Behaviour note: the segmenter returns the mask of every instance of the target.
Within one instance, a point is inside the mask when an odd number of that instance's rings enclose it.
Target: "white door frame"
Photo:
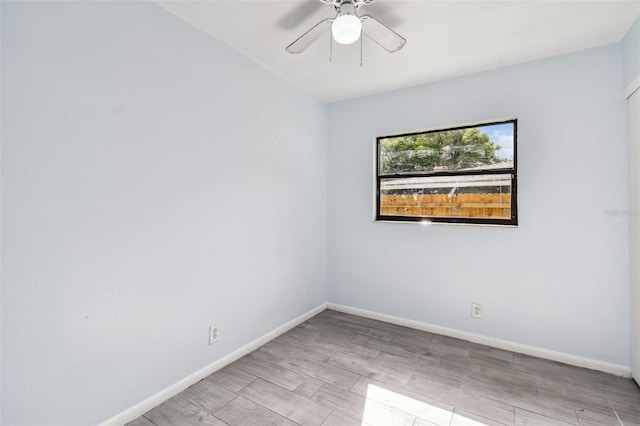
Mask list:
[[[629,150],[629,256],[630,271],[630,301],[631,359],[631,374],[635,381],[640,384],[640,75],[626,89],[624,94],[627,98]]]

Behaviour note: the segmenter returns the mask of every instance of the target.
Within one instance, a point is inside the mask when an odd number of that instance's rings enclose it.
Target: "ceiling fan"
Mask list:
[[[292,43],[286,47],[286,51],[292,54],[300,54],[330,29],[332,34],[332,39],[341,44],[351,44],[361,38],[361,34],[365,35],[390,53],[400,50],[407,41],[401,36],[370,15],[358,16],[357,11],[361,6],[372,4],[376,0],[318,0],[334,8],[337,13],[335,18],[324,19],[315,25]]]

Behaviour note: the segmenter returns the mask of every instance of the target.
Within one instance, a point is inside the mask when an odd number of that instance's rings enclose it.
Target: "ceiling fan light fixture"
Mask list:
[[[319,0],[337,12],[334,18],[327,18],[320,21],[291,43],[285,50],[291,54],[300,54],[312,44],[331,30],[331,49],[334,41],[339,44],[351,44],[362,39],[364,33],[369,39],[389,53],[397,52],[406,44],[406,40],[401,36],[372,16],[365,14],[360,16],[355,12],[360,10],[360,6],[372,4],[375,0]]]
[[[332,35],[335,41],[340,44],[351,44],[355,42],[360,38],[362,27],[362,23],[355,13],[355,8],[351,2],[346,2],[341,5],[338,15],[331,26]]]

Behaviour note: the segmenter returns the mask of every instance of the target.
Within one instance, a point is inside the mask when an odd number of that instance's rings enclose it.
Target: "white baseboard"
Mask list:
[[[482,335],[427,323],[374,312],[328,302],[328,308],[333,310],[377,320],[411,328],[447,336],[497,348],[572,365],[587,368],[625,377],[631,377],[631,367],[592,359],[555,351],[538,347],[490,337]]]
[[[327,304],[323,303],[317,307],[282,325],[258,338],[235,351],[219,359],[190,375],[128,409],[105,421],[99,426],[116,426],[123,425],[137,418],[153,408],[218,370],[246,355],[268,342],[321,312],[327,308]]]

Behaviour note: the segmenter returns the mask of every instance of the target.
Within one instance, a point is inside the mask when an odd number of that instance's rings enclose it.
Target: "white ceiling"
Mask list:
[[[539,1],[377,0],[374,4],[361,7],[359,13],[372,15],[407,39],[406,47],[391,55],[365,37],[363,44],[363,64],[360,68],[360,42],[347,46],[333,44],[333,61],[329,62],[329,33],[300,55],[289,55],[284,48],[321,19],[335,16],[333,8],[315,0],[156,0],[161,6],[248,56],[307,92],[326,102],[348,99],[525,62],[620,41],[640,13],[640,1],[561,1],[553,0]]]

